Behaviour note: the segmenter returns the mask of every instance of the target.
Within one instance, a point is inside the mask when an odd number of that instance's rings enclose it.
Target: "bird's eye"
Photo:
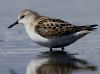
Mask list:
[[[25,17],[23,14],[20,18],[21,19]]]

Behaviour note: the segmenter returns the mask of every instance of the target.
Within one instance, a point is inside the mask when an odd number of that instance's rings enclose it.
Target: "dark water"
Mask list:
[[[38,53],[42,51],[46,51],[49,49],[37,45],[33,43],[32,42],[27,35],[23,26],[21,25],[19,25],[11,29],[8,29],[6,28],[16,20],[17,16],[21,10],[26,9],[31,9],[36,11],[40,13],[41,14],[52,17],[60,18],[62,19],[70,22],[77,25],[92,24],[96,23],[99,24],[100,24],[100,1],[98,0],[74,0],[76,1],[70,0],[71,1],[67,0],[40,0],[42,1],[34,0],[12,0],[1,0],[0,3],[0,74],[9,74],[9,70],[10,70],[14,69],[17,73],[21,74],[25,74],[26,69],[27,65],[35,56],[35,55],[40,54]],[[66,51],[70,53],[76,53],[79,55],[75,55],[75,57],[86,60],[90,63],[97,66],[98,68],[99,69],[95,71],[81,70],[80,72],[80,70],[72,72],[74,74],[100,74],[100,68],[99,70],[100,64],[100,59],[99,61],[100,51],[100,38],[99,31],[100,29],[98,25],[98,29],[95,31],[89,34],[75,43],[67,47],[66,46]]]

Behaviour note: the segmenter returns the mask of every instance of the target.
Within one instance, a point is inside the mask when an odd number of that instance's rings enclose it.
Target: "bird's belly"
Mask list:
[[[71,36],[66,35],[58,38],[55,38],[50,40],[51,44],[51,47],[55,48],[60,47],[64,47],[69,45],[73,43],[77,40],[77,38],[71,35]]]
[[[49,47],[50,49],[50,47],[54,48],[67,46],[68,45],[72,43],[76,40],[74,36],[74,38],[71,36],[67,36],[67,35],[62,37],[54,38],[45,38],[37,34],[32,34],[34,33],[30,34],[29,35],[29,36],[33,41],[34,42],[42,46]]]
[[[45,38],[41,36],[33,30],[28,30],[30,29],[26,28],[26,31],[31,39],[36,43],[42,46],[49,47],[50,49],[50,47],[54,48],[59,47],[63,47],[71,44],[74,43],[74,42],[82,37],[87,34],[87,30],[85,33],[85,31],[81,31],[74,34],[62,36],[63,37],[51,38]]]

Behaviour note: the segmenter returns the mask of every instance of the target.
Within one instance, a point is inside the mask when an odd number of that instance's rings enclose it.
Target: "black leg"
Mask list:
[[[64,47],[62,47],[62,51],[64,51]]]
[[[50,48],[50,52],[52,52],[52,48]]]

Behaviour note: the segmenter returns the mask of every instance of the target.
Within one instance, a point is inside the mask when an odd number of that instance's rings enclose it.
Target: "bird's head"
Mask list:
[[[8,28],[12,28],[14,26],[18,24],[22,24],[27,25],[35,21],[38,16],[40,16],[37,12],[30,10],[25,10],[21,11],[21,12],[18,17],[16,22],[15,22],[8,27]]]

